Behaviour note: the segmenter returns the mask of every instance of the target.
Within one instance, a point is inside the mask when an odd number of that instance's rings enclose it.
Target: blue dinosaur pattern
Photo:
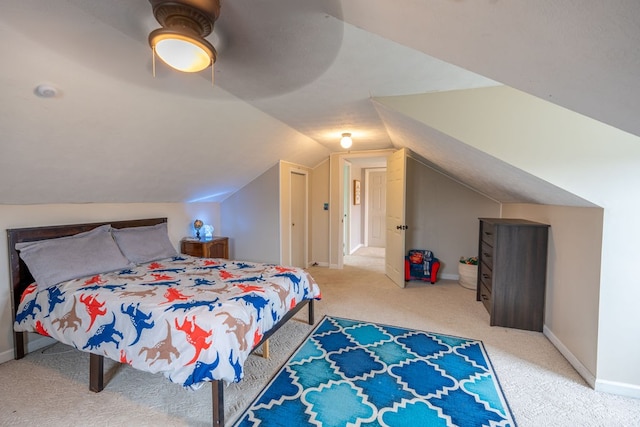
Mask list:
[[[136,339],[129,345],[131,346],[136,344],[139,340],[143,330],[146,329],[151,329],[155,325],[155,321],[152,320],[149,322],[153,314],[149,313],[145,313],[139,309],[140,303],[136,304],[130,304],[125,308],[124,304],[121,305],[121,313],[129,315],[132,323],[136,331]]]

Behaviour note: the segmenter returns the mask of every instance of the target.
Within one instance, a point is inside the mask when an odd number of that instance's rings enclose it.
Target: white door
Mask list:
[[[291,238],[290,250],[291,250],[290,258],[291,266],[306,268],[306,261],[307,209],[306,208],[307,199],[306,195],[307,183],[307,175],[293,172],[291,172],[291,230],[290,234]]]
[[[378,247],[385,247],[386,235],[386,171],[369,171],[367,182],[367,246]]]
[[[405,287],[404,274],[405,232],[406,227],[405,222],[405,197],[406,185],[405,181],[406,171],[406,149],[401,149],[389,156],[387,161],[386,230],[385,273],[396,284],[401,287]]]

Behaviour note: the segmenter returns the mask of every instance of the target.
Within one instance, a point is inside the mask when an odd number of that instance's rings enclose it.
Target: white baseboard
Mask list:
[[[640,386],[632,384],[599,379],[585,367],[553,333],[545,324],[543,329],[543,333],[568,361],[585,381],[591,387],[596,391],[628,397],[635,398],[640,398]]]
[[[30,339],[32,335],[29,335],[27,342],[27,353],[35,351],[43,348],[55,343],[56,341],[50,337],[40,336],[36,334],[33,334],[34,339]],[[10,348],[12,349],[0,353],[0,363],[4,363],[14,359],[14,348]]]
[[[567,360],[587,383],[591,387],[595,389],[596,380],[595,375],[588,370],[573,354],[553,333],[545,324],[543,328],[543,333]]]
[[[457,274],[438,274],[438,277],[444,280],[451,280],[458,281],[459,279],[459,275]]]
[[[626,383],[622,383],[614,381],[596,379],[595,389],[596,391],[640,399],[640,386],[630,384]]]
[[[358,244],[356,247],[350,250],[350,255],[354,254],[359,248],[363,247],[363,245],[362,244]]]
[[[11,349],[0,353],[0,363],[4,363],[14,359],[14,350],[12,347]]]

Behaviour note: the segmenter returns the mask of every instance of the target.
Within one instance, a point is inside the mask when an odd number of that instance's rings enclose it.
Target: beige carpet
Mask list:
[[[481,303],[475,301],[475,293],[451,281],[440,281],[434,285],[412,282],[403,290],[392,284],[383,273],[384,258],[374,253],[367,257],[360,256],[370,248],[365,248],[346,258],[344,271],[312,266],[309,270],[323,290],[323,300],[315,305],[317,320],[324,314],[371,321],[483,340],[519,427],[560,426],[640,426],[640,401],[593,391],[541,333],[488,326],[489,316]],[[211,425],[211,387],[192,392],[171,383],[162,376],[137,371],[127,366],[109,363],[108,383],[104,391],[96,394],[88,391],[88,355],[57,343],[52,347],[29,354],[25,359],[0,364],[0,426],[200,426]],[[246,366],[246,377],[242,382],[226,387],[227,426],[243,410],[311,330],[306,323],[294,320],[285,325],[271,340],[271,360],[251,356]],[[304,320],[306,313],[304,309],[297,317]]]

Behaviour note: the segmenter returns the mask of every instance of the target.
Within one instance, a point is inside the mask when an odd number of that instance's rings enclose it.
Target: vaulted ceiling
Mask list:
[[[640,136],[640,3],[632,1],[472,0],[431,1],[329,0],[223,0],[221,14],[209,39],[218,49],[214,86],[209,72],[182,75],[158,63],[154,78],[147,34],[157,26],[148,0],[3,0],[0,10],[1,62],[0,74],[0,204],[115,202],[178,202],[198,200],[221,201],[282,159],[313,167],[339,148],[339,135],[346,130],[354,135],[354,150],[410,146],[441,170],[502,201],[533,201],[553,203],[581,204],[575,197],[486,155],[484,177],[462,173],[469,164],[462,160],[469,146],[379,107],[374,98],[502,85],[508,85],[631,133]],[[54,98],[40,98],[33,93],[37,85],[45,83],[56,89]],[[521,185],[506,189],[494,185],[506,178]],[[437,147],[442,158],[428,159],[430,150]]]

